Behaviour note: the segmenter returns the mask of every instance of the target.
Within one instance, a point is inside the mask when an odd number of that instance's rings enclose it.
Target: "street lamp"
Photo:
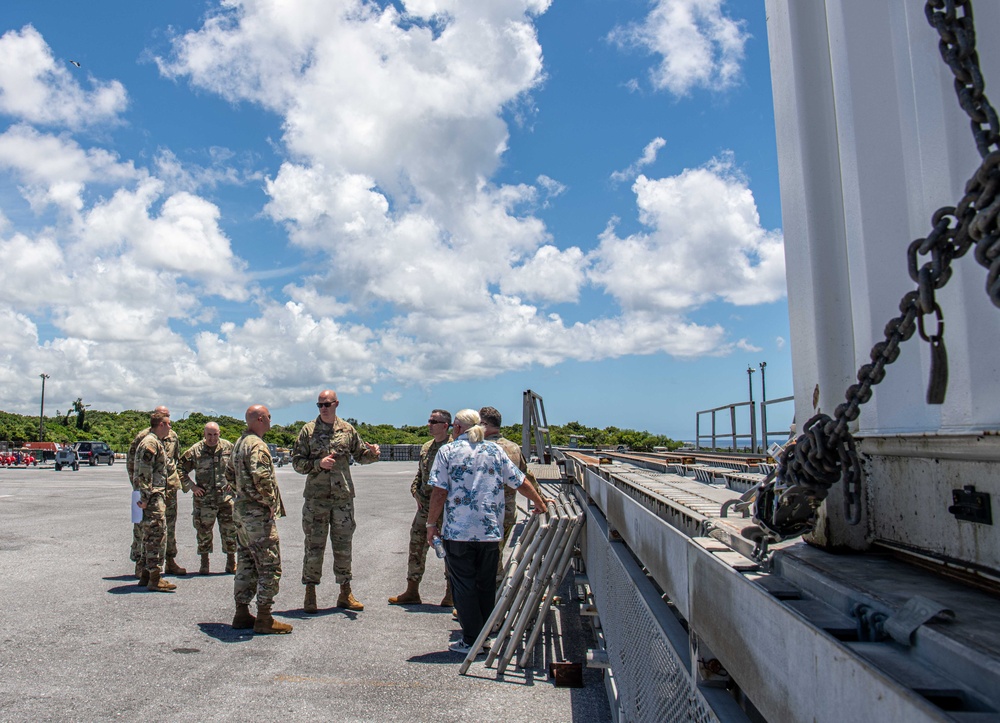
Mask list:
[[[44,442],[44,404],[45,382],[46,379],[50,378],[50,375],[41,372],[40,377],[42,381],[40,410],[39,429],[39,442]]]
[[[750,433],[751,441],[750,448],[753,453],[756,449],[756,417],[753,399],[752,388],[752,375],[756,370],[749,364],[747,370],[748,376],[749,398],[750,422]]]
[[[766,394],[765,373],[767,362],[760,362],[759,366],[761,373],[762,388],[761,411],[761,420],[762,445],[765,451],[768,447],[766,416]]]

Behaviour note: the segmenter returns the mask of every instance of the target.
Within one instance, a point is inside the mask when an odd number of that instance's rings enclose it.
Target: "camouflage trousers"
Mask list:
[[[410,530],[410,536],[408,553],[407,581],[421,582],[425,571],[425,567],[428,550],[426,525],[428,521],[429,503],[425,503],[415,514]]]
[[[144,561],[145,569],[149,571],[159,570],[164,561],[166,540],[165,505],[164,496],[160,491],[149,495],[143,514],[143,519],[140,525],[142,533],[142,549],[144,553]]]
[[[166,545],[166,558],[171,559],[177,556],[176,534],[177,506],[177,490],[168,490],[164,493],[165,507]],[[142,523],[133,525],[133,537],[130,552],[130,559],[134,562],[138,562],[144,559]]]
[[[271,514],[268,508],[246,500],[240,500],[234,506],[234,520],[236,531],[238,561],[234,584],[234,599],[237,604],[249,604],[256,594],[258,608],[271,605],[278,591],[281,574],[280,543],[275,520],[270,518]]]
[[[200,497],[194,497],[192,517],[197,540],[197,551],[199,555],[213,552],[213,531],[217,520],[220,533],[220,546],[225,553],[233,553],[237,552],[236,530],[233,518],[234,503],[231,497],[218,494],[207,493]]]
[[[337,584],[349,583],[352,578],[352,538],[356,527],[353,500],[307,499],[303,505],[302,524],[304,535],[304,554],[302,576],[302,584],[320,584],[327,537],[330,539],[334,573]]]

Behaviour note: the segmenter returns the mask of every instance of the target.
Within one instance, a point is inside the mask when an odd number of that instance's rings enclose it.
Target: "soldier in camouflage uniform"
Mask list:
[[[264,405],[252,405],[246,412],[247,429],[235,443],[226,468],[226,480],[235,490],[234,518],[238,545],[238,563],[234,585],[235,614],[232,624],[233,629],[252,629],[259,634],[290,633],[293,626],[273,620],[271,612],[274,598],[278,592],[281,573],[280,543],[275,521],[285,514],[268,446],[262,438],[270,428],[270,413]],[[252,616],[249,611],[249,604],[256,594],[258,616]]]
[[[144,565],[138,584],[146,586],[148,590],[163,592],[174,590],[176,586],[161,579],[161,565],[164,557],[166,541],[165,504],[164,496],[167,483],[167,469],[166,454],[162,442],[170,433],[170,417],[160,411],[151,414],[150,431],[139,443],[133,457],[134,464],[132,478],[133,488],[141,493],[137,504],[144,511],[141,525]]]
[[[181,457],[180,466],[182,489],[193,493],[193,525],[196,531],[198,552],[201,558],[199,574],[206,575],[210,573],[209,555],[213,550],[213,529],[217,520],[220,532],[221,547],[227,555],[226,573],[236,573],[236,534],[233,519],[233,502],[232,489],[225,479],[225,471],[233,446],[231,442],[220,438],[220,429],[217,423],[209,422],[204,427],[202,440],[190,447]],[[191,482],[191,472],[195,473],[196,482]]]
[[[429,500],[433,488],[428,483],[430,470],[438,450],[441,446],[449,441],[449,431],[451,419],[450,412],[436,408],[429,414],[428,425],[432,438],[422,446],[416,475],[409,490],[416,501],[417,510],[411,526],[408,552],[407,591],[388,599],[389,604],[422,604],[419,592],[419,584],[423,577],[428,547],[426,539],[426,526],[428,522]],[[452,603],[449,586],[441,605],[450,608]]]
[[[171,429],[170,434],[163,442],[167,459],[167,488],[165,496],[167,533],[166,552],[166,565],[165,572],[176,575],[185,575],[187,571],[176,563],[177,547],[176,542],[177,490],[181,488],[180,478],[177,468],[179,461],[179,441],[175,432]],[[151,431],[147,428],[137,435],[129,448],[126,459],[126,465],[131,479],[134,469],[135,454],[139,444]],[[142,559],[141,539],[134,528],[132,548],[130,558],[135,561]],[[164,406],[160,406],[153,410],[169,417],[169,410]]]
[[[526,480],[540,494],[540,488],[533,474],[529,472],[519,445],[501,436],[500,429],[502,422],[502,415],[496,408],[488,406],[478,410],[485,434],[484,440],[496,442],[504,451],[517,468],[525,474]],[[504,490],[505,502],[505,511],[503,523],[503,539],[500,546],[501,552],[498,573],[498,582],[502,579],[503,567],[503,552],[517,518],[517,490],[506,486]]]
[[[341,588],[336,606],[359,612],[365,608],[353,595],[351,587],[352,537],[356,528],[353,499],[355,492],[349,468],[351,458],[362,464],[378,461],[380,452],[378,445],[365,444],[352,425],[338,418],[336,412],[339,402],[335,391],[325,389],[318,398],[319,417],[303,426],[294,447],[292,458],[295,471],[306,476],[302,522],[305,537],[302,581],[306,586],[303,608],[306,612],[318,612],[315,586],[320,583],[327,535],[331,542],[335,579]]]

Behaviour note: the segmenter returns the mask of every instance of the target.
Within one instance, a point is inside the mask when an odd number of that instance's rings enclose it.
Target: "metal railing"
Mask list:
[[[767,411],[772,405],[794,401],[793,395],[761,402],[760,409],[761,446],[758,448],[757,425],[757,402],[753,401],[738,402],[696,412],[695,435],[696,448],[703,449],[702,440],[711,440],[711,450],[720,448],[719,440],[727,440],[729,450],[738,451],[740,440],[747,440],[749,451],[767,450],[769,438],[780,434],[785,439],[791,432],[791,428],[777,432],[769,431],[767,423]],[[748,407],[747,414],[743,419],[749,419],[749,433],[737,432],[738,424],[737,408]],[[728,431],[720,431],[718,417],[722,411],[729,412],[722,417],[729,419]],[[710,434],[703,434],[701,424],[703,415],[710,415]]]

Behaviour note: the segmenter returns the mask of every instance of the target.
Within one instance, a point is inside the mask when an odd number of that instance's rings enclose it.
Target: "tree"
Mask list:
[[[81,398],[77,398],[73,403],[72,408],[76,415],[76,427],[80,430],[86,430],[90,428],[85,426],[86,408],[91,405],[84,405]]]

